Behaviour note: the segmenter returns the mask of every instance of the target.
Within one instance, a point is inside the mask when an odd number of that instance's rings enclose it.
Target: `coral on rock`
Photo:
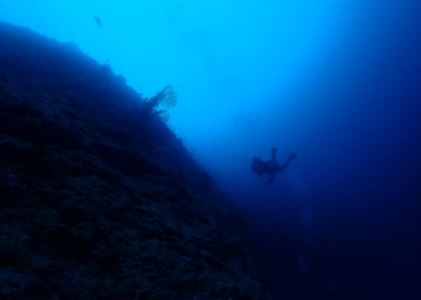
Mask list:
[[[180,141],[157,115],[141,108],[145,100],[107,67],[87,57],[75,47],[49,40],[26,29],[0,23],[0,299],[266,299],[266,293],[237,225],[231,220],[228,207],[213,188],[210,176],[199,167]]]

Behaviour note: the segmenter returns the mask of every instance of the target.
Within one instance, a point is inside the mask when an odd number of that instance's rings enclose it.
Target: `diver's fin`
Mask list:
[[[276,157],[278,150],[276,147],[272,147],[271,152],[272,156],[272,160],[273,162],[276,161]]]

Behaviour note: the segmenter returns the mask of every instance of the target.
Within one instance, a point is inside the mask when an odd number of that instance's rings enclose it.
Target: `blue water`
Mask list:
[[[140,93],[150,96],[170,83],[178,94],[178,105],[169,110],[169,125],[184,141],[191,152],[216,179],[218,184],[236,204],[247,212],[256,232],[256,243],[263,254],[275,292],[289,299],[421,299],[420,219],[421,183],[421,2],[408,0],[298,0],[205,0],[105,1],[1,0],[0,5],[0,20],[28,27],[50,37],[75,44],[101,63],[106,62]],[[251,158],[256,155],[269,160],[271,147],[278,147],[281,161],[292,151],[298,154],[285,171],[277,175],[273,183],[252,173],[250,169]],[[308,295],[302,291],[303,281],[309,289]]]

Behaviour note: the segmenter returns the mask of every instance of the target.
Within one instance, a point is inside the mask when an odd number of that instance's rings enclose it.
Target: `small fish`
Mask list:
[[[93,17],[95,22],[98,26],[103,27],[103,25],[102,20],[97,16],[95,16]]]

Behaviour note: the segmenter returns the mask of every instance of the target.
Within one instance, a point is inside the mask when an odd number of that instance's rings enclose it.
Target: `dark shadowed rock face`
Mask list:
[[[100,65],[83,55],[74,47],[47,40],[29,31],[0,23],[0,299],[265,299],[264,289],[256,278],[249,254],[244,246],[235,224],[228,219],[227,210],[212,190],[210,177],[198,167],[181,143],[153,111],[143,109],[141,96],[127,86],[122,79],[112,73],[108,67]]]

